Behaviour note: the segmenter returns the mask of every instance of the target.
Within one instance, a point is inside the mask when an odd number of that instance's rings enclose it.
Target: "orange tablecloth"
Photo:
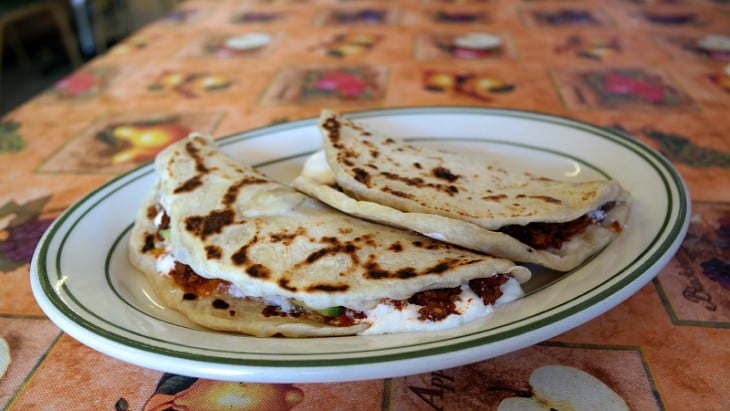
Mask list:
[[[172,14],[143,28],[0,121],[0,335],[9,347],[11,361],[0,381],[0,407],[13,410],[162,409],[223,409],[228,400],[239,409],[494,409],[507,398],[540,396],[529,377],[558,364],[589,375],[637,410],[730,410],[730,69],[730,6],[723,0],[602,0],[571,1],[467,0],[353,1],[186,1]],[[345,111],[426,105],[505,107],[548,113],[621,129],[663,153],[683,175],[692,197],[692,217],[688,235],[675,257],[657,277],[628,300],[590,322],[540,344],[479,363],[412,376],[356,382],[317,384],[244,384],[188,378],[131,365],[96,352],[60,331],[36,305],[28,280],[30,254],[44,229],[68,206],[99,185],[148,160],[160,147],[135,148],[121,143],[121,132],[152,126],[168,138],[196,130],[222,136],[279,122],[316,116],[324,105]],[[503,39],[499,48],[485,52],[455,46],[454,40],[470,33],[491,33]],[[262,45],[246,50],[227,48],[227,39],[250,33],[267,33]],[[330,77],[329,87],[310,80]]]

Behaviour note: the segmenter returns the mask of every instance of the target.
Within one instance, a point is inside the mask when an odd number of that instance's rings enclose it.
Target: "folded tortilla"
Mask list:
[[[615,181],[564,182],[527,172],[508,159],[486,154],[476,157],[415,146],[367,128],[332,111],[324,110],[318,123],[323,137],[323,152],[316,153],[307,161],[301,175],[292,182],[294,187],[348,214],[397,227],[410,229],[435,239],[520,262],[537,264],[559,271],[571,270],[602,249],[623,230],[629,211],[629,194]]]
[[[285,336],[292,337],[370,334],[447,328],[487,315],[497,306],[517,298],[523,293],[519,285],[530,277],[530,271],[509,261],[433,240],[409,231],[373,223],[345,214],[270,178],[252,168],[236,162],[221,152],[210,138],[196,134],[169,147],[156,158],[155,166],[157,179],[149,197],[138,212],[129,245],[130,261],[148,277],[156,294],[165,305],[180,311],[194,322],[210,328],[259,336]]]

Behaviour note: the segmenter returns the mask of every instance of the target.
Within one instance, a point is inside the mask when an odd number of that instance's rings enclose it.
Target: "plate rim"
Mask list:
[[[545,340],[570,328],[569,320],[581,312],[585,318],[581,324],[618,304],[648,282],[669,261],[680,244],[689,223],[690,199],[686,186],[679,173],[660,153],[626,133],[565,117],[532,111],[483,107],[429,106],[423,107],[384,108],[343,113],[354,119],[403,115],[460,114],[513,117],[575,128],[593,135],[598,134],[634,152],[653,167],[662,178],[668,196],[667,215],[660,230],[650,243],[650,249],[657,242],[656,250],[647,257],[642,253],[611,276],[580,297],[602,287],[641,260],[640,264],[614,284],[565,310],[557,309],[565,303],[550,307],[550,314],[508,330],[470,339],[434,346],[430,340],[425,348],[370,356],[349,354],[343,358],[310,358],[299,360],[289,358],[282,360],[243,358],[229,358],[198,353],[186,353],[133,340],[125,344],[126,337],[112,333],[88,321],[65,304],[51,286],[50,271],[37,265],[47,261],[50,244],[65,221],[79,209],[91,202],[98,204],[124,186],[146,176],[154,171],[151,162],[143,164],[116,177],[96,188],[70,206],[58,217],[40,240],[31,264],[31,279],[36,300],[46,299],[40,308],[57,324],[60,317],[66,317],[59,322],[67,326],[61,328],[73,336],[89,333],[84,342],[98,350],[119,358],[119,353],[104,346],[104,342],[93,338],[100,337],[125,349],[136,351],[142,356],[164,356],[191,363],[187,368],[195,368],[195,364],[215,363],[229,370],[236,369],[245,374],[260,368],[333,369],[415,360],[426,357],[447,355],[480,348],[495,342],[509,340],[525,334],[542,334],[533,339]],[[285,130],[315,125],[317,118],[313,117],[279,124],[264,126],[220,137],[216,140],[222,147]],[[610,304],[602,304],[598,309],[594,306],[619,294],[629,294]],[[93,206],[83,211],[64,235],[64,242],[75,225]],[[676,208],[677,218],[667,230],[669,217]],[[465,337],[461,334],[444,340],[457,340]],[[81,330],[67,331],[74,324],[80,326]],[[266,162],[259,162],[254,167],[266,166]],[[376,351],[389,351],[395,348],[387,347]],[[552,327],[551,332],[544,332],[547,325]],[[150,363],[137,363],[150,368]],[[55,261],[58,268],[60,252]],[[512,322],[495,328],[508,327]],[[676,189],[676,198],[670,194]],[[59,312],[49,313],[49,308]],[[98,200],[93,199],[104,192]],[[526,321],[526,317],[515,321]],[[535,343],[528,341],[524,346]],[[543,312],[532,316],[542,316]]]

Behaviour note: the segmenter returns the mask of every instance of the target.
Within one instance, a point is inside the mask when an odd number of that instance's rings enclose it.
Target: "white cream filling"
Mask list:
[[[162,210],[158,210],[157,214],[156,214],[153,222],[156,228],[157,226],[158,230],[161,225],[164,214],[164,211]]]
[[[466,283],[461,286],[461,294],[455,304],[455,309],[459,314],[452,314],[439,321],[421,320],[419,311],[422,306],[406,302],[399,304],[398,308],[390,302],[381,302],[374,307],[364,312],[365,318],[357,321],[369,323],[370,327],[358,334],[370,335],[422,331],[437,331],[457,327],[477,319],[491,315],[495,308],[518,299],[524,295],[518,281],[511,277],[500,288],[503,294],[492,304],[484,304],[482,299]],[[266,305],[279,307],[282,312],[288,312],[296,307],[288,297],[272,295],[263,298]],[[160,255],[156,261],[157,271],[162,275],[168,275],[174,269],[175,259],[168,251]],[[236,298],[244,298],[249,297],[232,283],[227,289],[230,296]]]
[[[163,275],[169,275],[170,271],[174,269],[175,264],[175,260],[171,254],[167,253],[162,253],[156,260],[156,266],[157,272]]]
[[[327,162],[325,152],[323,151],[318,151],[307,158],[302,170],[302,175],[321,184],[330,185],[336,185],[336,180],[335,175]]]
[[[599,222],[603,221],[605,218],[607,213],[604,211],[600,209],[596,209],[589,212],[588,215],[589,218],[594,221]]]
[[[518,282],[514,278],[510,278],[500,288],[504,294],[492,304],[484,304],[482,299],[472,291],[468,284],[463,284],[459,300],[455,303],[458,314],[452,314],[440,321],[428,321],[420,320],[418,311],[422,306],[410,303],[399,308],[387,303],[382,303],[370,310],[366,311],[367,318],[361,321],[371,323],[370,327],[358,334],[363,335],[371,335],[419,331],[437,331],[457,327],[477,319],[487,317],[499,306],[518,299],[524,294]]]

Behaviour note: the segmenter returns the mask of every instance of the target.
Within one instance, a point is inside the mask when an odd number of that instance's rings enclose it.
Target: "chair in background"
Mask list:
[[[129,34],[134,27],[133,18],[131,8],[127,0],[70,0],[71,7],[79,38],[80,47],[85,56],[91,57],[102,54],[107,51],[110,41],[117,41]]]
[[[19,21],[46,13],[51,17],[52,21],[61,34],[61,39],[69,59],[74,68],[79,66],[84,62],[78,49],[76,38],[72,30],[66,10],[62,4],[52,0],[0,0],[0,88],[2,84],[2,57],[5,40],[3,35],[7,30],[9,43],[21,67],[28,68],[32,66],[29,56],[25,51],[13,25]]]

